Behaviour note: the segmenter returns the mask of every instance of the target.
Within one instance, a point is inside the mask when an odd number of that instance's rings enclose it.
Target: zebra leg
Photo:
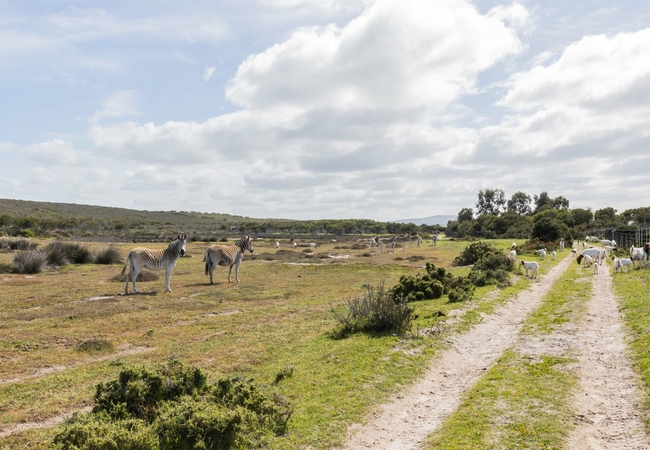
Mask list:
[[[170,267],[166,269],[166,273],[165,290],[169,292],[172,292],[170,285],[170,280],[173,269],[173,266]]]
[[[240,260],[237,260],[235,265],[236,267],[236,280],[239,284],[240,281],[238,277],[239,268],[240,264]]]
[[[228,281],[231,282],[232,282],[231,280],[231,276],[232,268],[234,264],[231,264],[229,267]]]
[[[136,286],[136,281],[139,274],[141,270],[141,268],[136,268],[133,264],[133,260],[132,263],[131,270],[130,274],[132,279],[133,289],[134,293],[139,293]]]

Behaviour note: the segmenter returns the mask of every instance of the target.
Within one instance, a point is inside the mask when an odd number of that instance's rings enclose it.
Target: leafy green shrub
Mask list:
[[[345,336],[357,332],[389,332],[402,333],[410,328],[414,309],[408,306],[389,290],[385,289],[383,283],[376,288],[366,284],[366,292],[360,296],[346,302],[348,309],[346,315],[338,314],[332,307],[332,311],[339,324],[339,328],[334,335]]]
[[[92,258],[91,252],[85,247],[79,244],[59,241],[55,241],[48,244],[43,250],[46,256],[48,264],[55,267],[68,265],[69,264],[86,264],[91,262]]]
[[[92,412],[87,414],[76,414],[55,432],[54,448],[61,450],[100,450],[109,449],[150,450],[203,449],[242,449],[266,447],[270,437],[284,433],[292,411],[290,406],[283,398],[268,392],[262,387],[250,381],[234,378],[221,379],[215,384],[209,383],[206,376],[197,368],[184,367],[179,361],[172,361],[152,371],[145,368],[127,368],[120,373],[118,380],[98,384],[95,396],[95,406]]]
[[[510,285],[510,276],[508,272],[514,272],[515,266],[510,259],[498,250],[494,249],[496,251],[486,253],[476,262],[472,268],[468,277],[475,286],[483,286],[495,284],[500,287],[504,287]]]
[[[123,262],[122,256],[119,250],[119,248],[112,244],[108,245],[110,246],[105,246],[97,250],[93,253],[92,258],[93,262],[97,264],[117,264]]]
[[[471,244],[463,250],[459,256],[455,258],[451,265],[455,267],[471,265],[476,263],[481,257],[487,253],[499,252],[500,251],[488,243],[479,241]]]
[[[401,276],[398,284],[392,288],[391,292],[397,298],[403,298],[408,302],[412,301],[436,299],[455,290],[460,290],[464,291],[462,298],[471,298],[474,291],[474,286],[468,278],[464,277],[455,276],[441,267],[437,268],[433,263],[427,262],[424,273],[419,273],[414,276]]]
[[[12,261],[13,271],[22,274],[34,274],[42,272],[47,263],[45,255],[40,251],[19,251],[14,257]]]

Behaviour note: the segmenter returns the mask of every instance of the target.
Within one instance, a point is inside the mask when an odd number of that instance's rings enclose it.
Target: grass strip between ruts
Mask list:
[[[567,355],[540,355],[530,356],[512,348],[507,350],[466,395],[457,410],[448,418],[440,429],[429,437],[426,448],[464,448],[481,449],[504,448],[560,448],[570,432],[572,425],[569,401],[577,381],[569,366],[574,360]],[[579,319],[586,303],[591,296],[592,282],[578,282],[584,277],[584,272],[572,264],[554,285],[544,298],[541,306],[528,317],[522,331],[522,338],[531,337],[544,338],[567,322]]]

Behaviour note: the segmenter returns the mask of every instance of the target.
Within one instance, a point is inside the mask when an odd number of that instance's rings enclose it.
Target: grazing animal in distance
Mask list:
[[[410,242],[410,237],[407,233],[406,235],[397,237],[394,238],[394,244],[402,244],[403,250],[405,252],[406,244]]]
[[[631,252],[630,253],[630,258],[632,262],[632,265],[634,265],[634,262],[638,262],[639,264],[643,263],[644,265],[647,261],[647,254],[644,248],[635,248],[633,247]]]
[[[539,265],[536,261],[528,262],[523,261],[525,260],[521,260],[520,263],[525,269],[526,272],[526,276],[528,276],[529,269],[531,272],[531,278],[537,278],[538,273]]]
[[[229,266],[228,282],[231,282],[231,274],[233,266],[236,266],[236,281],[240,282],[238,275],[240,265],[245,251],[247,250],[252,253],[254,251],[252,241],[250,236],[245,236],[238,240],[232,245],[220,245],[216,244],[211,246],[206,250],[205,257],[205,274],[210,276],[210,283],[214,285],[213,273],[217,266]]]
[[[584,255],[584,267],[589,267],[593,264],[594,260],[591,256],[587,255]],[[582,254],[581,256],[583,256]]]
[[[415,242],[417,244],[417,248],[420,248],[420,245],[422,241],[422,237],[416,234],[409,237],[409,239],[411,243]]]
[[[514,264],[516,260],[517,254],[516,250],[511,250],[509,253],[508,257],[510,261]]]
[[[318,247],[316,243],[311,242],[309,245],[310,245],[310,249],[313,251]]]
[[[382,252],[383,248],[384,244],[385,245],[394,250],[395,239],[396,239],[394,235],[388,238],[380,238],[378,239],[378,243],[380,247],[380,253]]]
[[[436,234],[435,233],[432,237],[432,244],[433,246],[437,246],[438,235]]]
[[[556,251],[552,251],[551,255],[551,259],[554,260],[556,260]]]
[[[616,273],[620,269],[621,273],[623,272],[623,268],[627,266],[629,272],[631,268],[632,262],[630,258],[624,258],[620,259],[615,256],[614,259],[613,263],[614,269],[614,273]]]
[[[559,245],[561,253],[562,252],[563,252],[565,248],[565,244],[564,239],[561,239]]]
[[[593,267],[593,271],[595,275],[598,275],[599,273],[599,264],[598,262],[594,262]]]
[[[537,252],[541,260],[545,260],[547,252],[546,248],[537,250]]]
[[[280,243],[276,241],[275,244],[276,249],[278,249],[280,247]]]
[[[573,248],[571,251],[572,253],[572,257],[576,257],[577,253],[577,249]]]
[[[511,246],[511,250],[512,248],[513,250],[517,248],[517,245],[514,241]]]
[[[581,254],[577,257],[577,263],[580,264],[582,263],[582,259],[587,256],[591,256],[589,257],[592,258],[592,262],[598,256],[600,249],[598,248],[588,248],[590,249],[583,250]]]
[[[120,274],[124,275],[128,264],[130,263],[129,273],[126,277],[125,294],[128,294],[128,288],[129,278],[131,278],[133,286],[134,293],[138,293],[136,282],[138,275],[143,267],[152,270],[166,269],[165,284],[165,290],[171,293],[170,280],[173,269],[178,259],[185,254],[187,235],[183,234],[178,236],[166,249],[153,250],[141,247],[135,248],[129,252],[122,270]]]
[[[293,248],[296,249],[297,247],[297,243],[294,242],[293,244]]]

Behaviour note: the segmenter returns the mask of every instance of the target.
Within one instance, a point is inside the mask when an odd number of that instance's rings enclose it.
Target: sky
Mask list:
[[[38,0],[29,2],[0,0],[0,198],[87,204],[146,210],[215,212],[263,218],[315,219],[330,218],[367,218],[384,221],[457,213],[461,208],[474,206],[479,189],[504,189],[507,199],[517,191],[569,198],[571,207],[628,209],[650,205],[650,2],[624,1],[363,0],[77,1]]]

